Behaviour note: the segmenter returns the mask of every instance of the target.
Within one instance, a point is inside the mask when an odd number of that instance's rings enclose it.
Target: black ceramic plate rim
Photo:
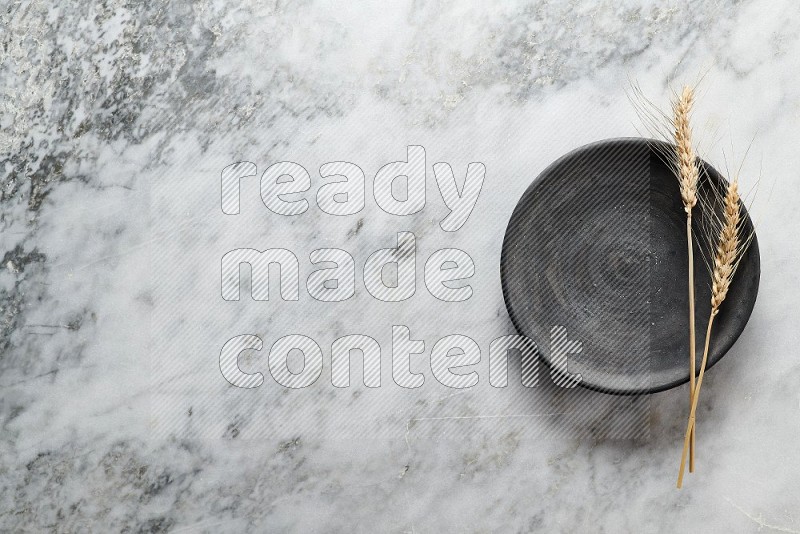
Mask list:
[[[504,303],[512,323],[517,332],[524,335],[510,302],[506,280],[506,258],[509,251],[509,232],[511,228],[510,224],[519,206],[519,201],[531,192],[546,183],[554,175],[551,171],[565,161],[586,150],[606,146],[622,144],[635,144],[646,143],[650,148],[654,145],[669,145],[666,142],[649,138],[635,137],[622,137],[599,140],[580,146],[564,154],[541,171],[529,186],[525,189],[511,215],[505,231],[501,251],[500,268],[501,284]],[[583,388],[608,394],[621,395],[635,395],[650,394],[668,390],[689,382],[690,377],[687,369],[685,378],[680,379],[647,388],[637,388],[623,389],[611,388],[581,380],[578,384]],[[723,358],[739,338],[750,319],[755,303],[755,299],[744,315],[743,326],[732,336],[722,343],[720,357],[716,360],[709,359],[706,368],[706,372]],[[755,292],[756,300],[760,281],[760,255],[758,246],[757,237],[755,233],[749,246],[759,274],[755,281]],[[539,360],[550,369],[550,361],[542,355],[542,351],[537,351]],[[713,169],[711,165],[701,159],[703,165]],[[744,214],[749,220],[749,214],[745,208]],[[698,332],[698,336],[705,334]]]

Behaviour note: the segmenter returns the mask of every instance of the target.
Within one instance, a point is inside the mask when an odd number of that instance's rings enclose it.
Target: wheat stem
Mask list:
[[[695,388],[695,368],[696,352],[694,280],[694,270],[692,228],[692,210],[697,202],[697,187],[699,176],[699,172],[692,142],[692,135],[690,121],[690,116],[694,100],[694,90],[688,86],[684,86],[682,92],[673,103],[674,139],[675,141],[680,191],[687,218],[686,224],[688,259],[689,332],[690,406],[693,400]],[[689,454],[689,471],[694,472],[695,454],[695,429],[692,427]]]
[[[742,230],[738,188],[738,184],[736,180],[729,183],[724,201],[724,220],[719,234],[712,274],[711,310],[707,329],[699,375],[693,393],[689,419],[685,436],[677,484],[678,489],[682,486],[687,450],[690,446],[691,437],[694,431],[697,404],[707,362],[711,335],[714,319],[726,297],[740,258],[749,242],[749,239],[742,239]]]
[[[697,406],[699,397],[699,392],[703,379],[708,355],[710,338],[714,319],[716,314],[712,311],[706,333],[703,357],[701,363],[700,370],[692,401],[687,428],[685,435],[683,448],[677,484],[677,488],[681,488],[682,484],[686,461],[687,451],[690,444],[690,437],[693,433]]]
[[[690,404],[693,403],[695,393],[695,359],[696,355],[695,308],[694,281],[694,269],[691,210],[687,217],[687,237],[688,259],[689,322],[689,343],[690,375]],[[693,425],[691,432],[691,439],[689,451],[689,473],[694,472],[696,431]]]

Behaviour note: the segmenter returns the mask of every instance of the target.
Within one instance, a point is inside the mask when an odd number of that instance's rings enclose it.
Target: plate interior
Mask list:
[[[502,249],[501,276],[506,307],[518,332],[533,339],[543,360],[550,366],[552,356],[564,353],[563,339],[580,342],[580,352],[567,355],[567,371],[581,374],[581,386],[611,393],[626,394],[656,392],[688,382],[688,317],[686,223],[676,178],[658,153],[669,146],[658,141],[634,138],[603,141],[576,149],[553,163],[534,180],[517,204],[507,227]],[[708,366],[713,366],[729,349],[745,327],[755,303],[760,273],[758,246],[755,236],[739,267],[727,297],[715,321]],[[709,227],[701,209],[694,208],[693,219],[696,288],[697,368],[700,362],[710,306],[710,274],[707,266],[711,245],[702,237]],[[702,164],[700,197],[711,200],[713,188],[725,187],[723,177],[708,164]],[[746,211],[742,208],[750,232],[753,226]]]

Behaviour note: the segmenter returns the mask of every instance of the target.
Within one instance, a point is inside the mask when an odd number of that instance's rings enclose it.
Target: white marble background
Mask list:
[[[800,18],[791,0],[668,2],[486,2],[424,1],[348,3],[285,0],[266,3],[201,2],[89,3],[8,2],[0,10],[0,393],[0,530],[15,532],[262,532],[266,531],[411,532],[557,531],[562,532],[763,531],[800,532],[800,464],[796,447],[800,422],[794,269],[800,255],[797,244],[800,101]],[[158,287],[151,266],[153,252],[170,248],[192,268],[186,280],[213,280],[215,264],[204,261],[234,247],[215,207],[219,172],[226,163],[249,158],[263,171],[274,160],[297,160],[313,174],[322,162],[344,159],[359,164],[370,178],[381,164],[403,158],[408,143],[426,146],[429,162],[449,161],[458,176],[470,160],[487,164],[487,182],[472,219],[453,241],[472,254],[479,269],[473,310],[443,324],[469,331],[482,344],[509,331],[496,271],[500,240],[514,203],[533,177],[559,155],[588,141],[636,134],[636,118],[624,92],[631,77],[649,94],[664,99],[669,80],[693,82],[704,71],[697,130],[714,143],[707,157],[716,164],[732,142],[738,157],[756,135],[743,171],[752,184],[760,177],[756,209],[763,278],[756,309],[743,335],[725,359],[708,374],[699,419],[699,468],[680,492],[674,486],[685,420],[686,386],[650,397],[648,438],[616,441],[595,436],[531,432],[531,420],[511,418],[490,429],[466,417],[445,433],[407,423],[415,415],[479,413],[480,398],[428,391],[420,397],[382,396],[380,425],[339,436],[308,423],[269,427],[244,440],[259,420],[245,417],[196,437],[178,422],[164,429],[152,415],[171,407],[182,414],[213,392],[188,386],[166,400],[150,365],[160,357],[149,337]],[[252,188],[242,208],[256,214],[243,245],[280,237],[301,256],[320,242],[351,249],[358,263],[404,228],[433,237],[444,210],[434,188],[427,209],[405,223],[377,216],[368,203],[361,226],[354,217],[333,223],[313,205],[307,219],[272,227]],[[187,331],[204,332],[220,344],[259,313],[251,307],[232,317],[186,309]],[[325,351],[335,331],[360,329],[366,312],[350,309],[308,319],[301,330],[318,336]],[[423,296],[396,310],[401,320],[422,324],[438,312]],[[264,314],[264,341],[299,320],[285,309]],[[324,422],[327,389],[294,407]],[[206,354],[178,353],[179,361],[212,364],[216,345]],[[165,182],[183,188],[181,198],[153,196]]]

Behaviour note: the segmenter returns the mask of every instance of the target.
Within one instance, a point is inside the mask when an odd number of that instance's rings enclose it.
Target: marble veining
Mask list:
[[[423,0],[331,4],[317,0],[51,3],[37,0],[5,3],[0,10],[0,528],[9,532],[489,532],[668,532],[684,529],[709,532],[800,531],[800,465],[795,446],[800,425],[800,377],[794,273],[800,250],[792,240],[798,215],[800,19],[791,0],[611,1],[517,1],[500,3]],[[585,142],[637,134],[638,120],[624,93],[631,79],[662,103],[670,85],[702,77],[696,124],[712,162],[738,161],[753,141],[742,171],[758,187],[754,207],[762,258],[761,292],[749,325],[730,353],[707,375],[698,417],[698,471],[674,490],[688,397],[686,386],[635,401],[587,395],[574,402],[546,382],[527,399],[519,391],[488,402],[489,386],[459,392],[436,387],[429,367],[420,391],[389,390],[374,398],[361,386],[339,392],[328,383],[293,397],[273,385],[246,397],[230,393],[215,360],[226,338],[252,330],[270,344],[279,335],[300,332],[317,339],[327,357],[334,337],[347,333],[373,334],[388,348],[393,324],[405,324],[430,347],[443,334],[466,332],[482,346],[512,330],[501,296],[498,268],[500,242],[513,206],[531,180],[555,158]],[[327,245],[348,250],[360,269],[371,252],[393,245],[398,231],[414,232],[421,262],[441,246],[461,247],[476,260],[475,296],[454,315],[419,289],[406,304],[383,308],[359,286],[349,306],[316,306],[302,286],[298,306],[229,306],[219,298],[219,256],[234,247],[287,246],[301,259],[301,281],[309,274],[308,252]],[[322,163],[340,160],[357,163],[370,181],[383,164],[402,159],[414,143],[426,147],[428,203],[423,211],[403,219],[382,214],[368,192],[363,213],[336,219],[314,203]],[[309,212],[290,220],[270,218],[254,182],[242,185],[242,218],[226,219],[219,209],[219,171],[235,161],[252,161],[261,173],[275,161],[297,161],[312,175]],[[447,235],[438,227],[446,212],[430,166],[443,160],[462,178],[468,162],[484,162],[487,177],[474,212],[461,231]],[[637,403],[648,429],[631,440],[602,434],[600,422],[550,417],[582,403],[597,405],[604,420]]]

